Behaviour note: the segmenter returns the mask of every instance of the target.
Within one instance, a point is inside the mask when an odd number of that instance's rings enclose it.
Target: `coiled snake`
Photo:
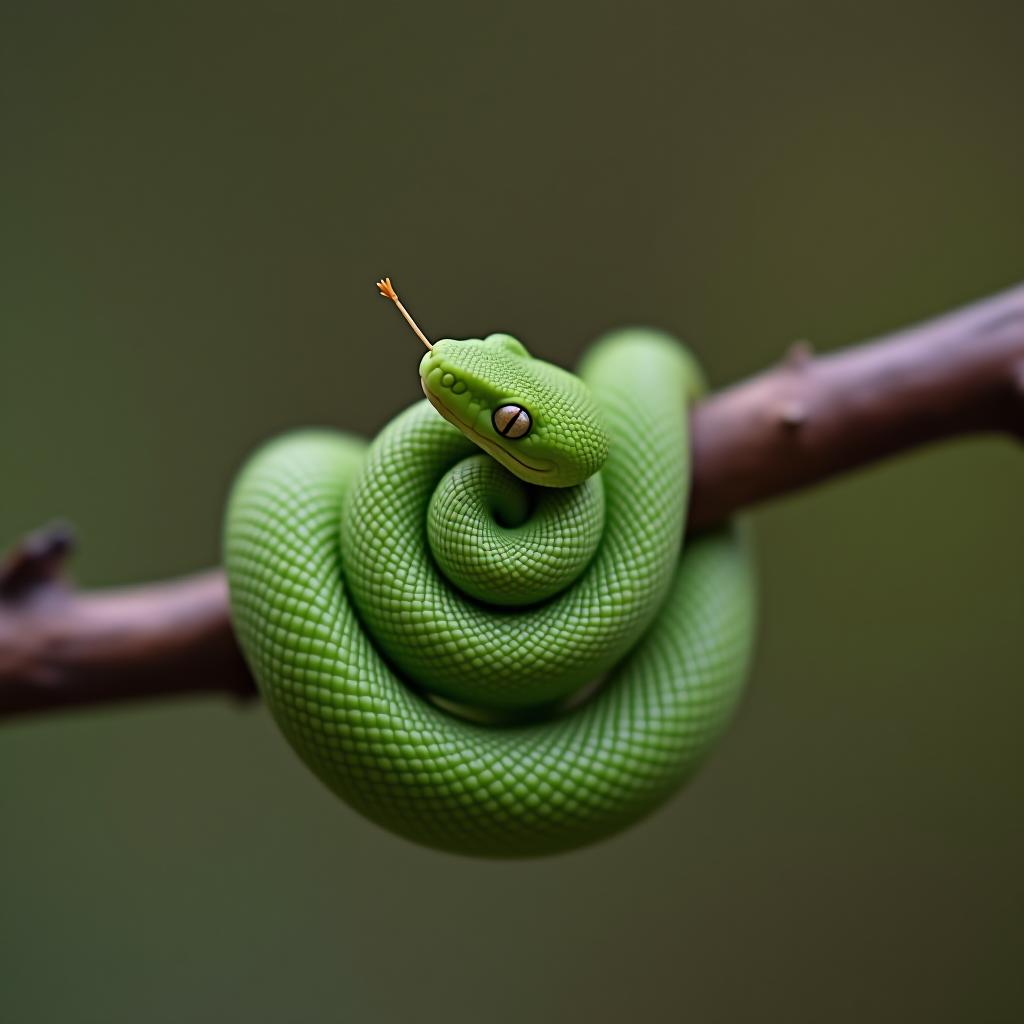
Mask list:
[[[754,586],[749,554],[736,526],[683,541],[689,486],[688,403],[702,390],[701,374],[684,348],[665,334],[632,328],[607,335],[586,354],[577,376],[534,357],[510,335],[436,342],[419,365],[426,398],[394,418],[371,443],[341,432],[298,432],[273,441],[250,458],[234,485],[226,517],[225,546],[233,621],[248,662],[274,718],[300,757],[335,793],[374,821],[413,840],[452,851],[487,856],[529,856],[569,849],[614,833],[655,808],[692,773],[728,720],[744,682],[754,630]]]

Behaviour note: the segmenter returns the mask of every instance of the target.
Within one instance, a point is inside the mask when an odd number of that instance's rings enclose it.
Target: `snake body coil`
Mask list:
[[[657,806],[691,774],[727,721],[745,677],[753,635],[754,591],[749,557],[734,527],[682,543],[689,486],[688,403],[703,385],[687,351],[664,335],[636,328],[610,335],[590,350],[577,376],[533,358],[510,336],[437,343],[420,366],[427,398],[393,419],[372,443],[338,432],[309,432],[285,436],[257,452],[236,480],[226,518],[226,559],[234,624],[263,696],[293,748],[332,790],[371,819],[418,842],[458,852],[490,856],[528,856],[573,848],[619,830]]]

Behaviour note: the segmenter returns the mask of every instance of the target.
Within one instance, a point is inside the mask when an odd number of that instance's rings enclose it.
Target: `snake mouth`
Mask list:
[[[471,425],[462,419],[452,410],[447,407],[428,389],[425,379],[421,377],[420,381],[422,389],[426,397],[439,413],[462,432],[470,436],[479,446],[500,461],[503,457],[507,457],[533,474],[546,474],[552,471],[551,467],[544,468],[533,465],[516,456],[489,438],[479,432]]]

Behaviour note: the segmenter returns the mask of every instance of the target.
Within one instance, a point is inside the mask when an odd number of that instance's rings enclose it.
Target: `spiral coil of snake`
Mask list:
[[[604,337],[587,353],[577,375],[535,358],[510,335],[431,343],[415,328],[429,349],[419,367],[425,398],[390,421],[372,443],[338,431],[297,432],[272,442],[252,456],[235,483],[226,514],[225,549],[233,622],[258,686],[283,734],[310,769],[341,798],[378,824],[425,845],[478,856],[532,856],[572,849],[619,831],[659,805],[692,774],[728,721],[743,686],[753,642],[755,611],[753,571],[746,543],[736,525],[683,541],[689,486],[688,405],[704,387],[699,370],[682,345],[660,332],[631,328]]]

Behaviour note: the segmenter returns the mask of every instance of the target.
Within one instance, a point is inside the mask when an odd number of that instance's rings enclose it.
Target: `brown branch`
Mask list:
[[[211,692],[247,697],[256,691],[233,635],[228,614],[226,581],[221,571],[213,570],[177,581],[77,594],[62,580],[60,561],[69,548],[65,532],[45,529],[23,540],[0,570],[0,716],[140,698]]]
[[[694,483],[690,514],[690,528],[708,528],[738,510],[925,443],[968,433],[1000,432],[1024,439],[1024,285],[873,343],[814,359],[806,345],[795,346],[780,366],[703,400],[693,414]],[[244,697],[256,693],[230,628],[225,578],[215,570],[181,580],[110,591],[77,594],[64,582],[62,568],[71,543],[67,530],[52,528],[26,538],[0,567],[0,716],[156,696],[217,692]]]
[[[983,432],[1005,432],[1024,439],[1024,284],[986,300],[874,342],[813,359],[807,346],[796,345],[782,365],[712,396],[696,409],[693,420],[694,476],[690,523],[695,529],[711,525],[735,511],[910,448],[955,435]]]

